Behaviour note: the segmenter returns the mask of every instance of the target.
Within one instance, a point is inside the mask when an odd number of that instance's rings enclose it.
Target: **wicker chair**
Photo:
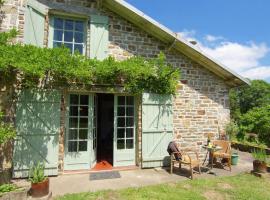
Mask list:
[[[188,154],[187,152],[183,151],[180,152],[182,153],[178,152],[173,152],[171,155],[171,163],[170,172],[172,175],[173,171],[175,162],[179,164],[179,169],[181,169],[182,164],[184,165],[188,165],[190,170],[191,178],[192,180],[193,178],[193,168],[198,167],[199,173],[200,175],[201,173],[200,162],[199,157],[197,152],[194,152],[196,156],[196,158],[195,159],[191,157],[190,153]],[[182,159],[176,160],[174,154],[178,154]]]
[[[222,149],[212,153],[212,159],[214,160],[218,158],[225,159],[227,160],[227,165],[229,168],[231,172],[231,143],[229,141],[223,140],[215,140],[217,141],[213,141],[213,143],[214,145],[222,147]]]

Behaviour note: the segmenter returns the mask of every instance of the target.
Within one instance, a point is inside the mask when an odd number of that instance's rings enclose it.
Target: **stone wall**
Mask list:
[[[110,31],[109,36],[110,44],[109,49],[109,54],[119,60],[122,60],[134,55],[139,55],[148,58],[152,58],[162,51],[165,53],[168,63],[172,64],[175,67],[181,69],[181,78],[176,96],[175,96],[173,108],[174,112],[174,131],[175,139],[179,144],[181,149],[201,151],[200,158],[203,158],[205,154],[201,147],[206,143],[208,134],[213,138],[218,138],[221,132],[223,132],[226,124],[230,119],[229,106],[229,99],[228,95],[229,89],[225,82],[202,66],[191,60],[182,54],[173,50],[155,38],[112,12],[106,11],[106,12],[110,17]],[[138,134],[142,134],[140,130]]]
[[[205,152],[202,151],[201,146],[206,143],[208,133],[214,138],[218,138],[220,133],[224,130],[224,126],[229,120],[229,115],[228,94],[229,88],[223,80],[203,67],[182,54],[173,50],[157,39],[116,14],[103,8],[100,13],[109,16],[109,55],[114,57],[119,60],[125,59],[131,56],[138,55],[148,58],[152,58],[162,51],[165,53],[168,62],[177,68],[180,68],[182,74],[177,93],[174,100],[173,111],[174,109],[174,130],[175,140],[180,144],[181,148],[197,150],[201,152],[200,157],[204,156]],[[24,9],[23,4],[23,0],[7,0],[6,6],[12,6],[6,9],[6,18],[4,19],[0,30],[7,30],[14,26],[23,32],[23,13]],[[69,5],[74,5],[95,8],[100,7],[97,0],[56,0],[53,2]],[[59,162],[60,160],[59,168],[61,169],[63,165],[63,153],[64,129],[62,124],[60,137]],[[137,152],[138,156],[137,160],[140,160],[141,154],[141,125],[139,125],[138,132],[138,147]],[[48,24],[46,23],[44,29],[46,37],[48,34]],[[47,46],[47,38],[44,38],[44,45]],[[20,34],[17,40],[21,41],[22,37]],[[45,20],[48,22],[48,15]]]

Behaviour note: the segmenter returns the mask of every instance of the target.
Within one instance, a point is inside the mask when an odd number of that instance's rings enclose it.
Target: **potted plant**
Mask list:
[[[29,179],[31,183],[31,186],[30,193],[32,197],[41,197],[49,194],[49,178],[44,175],[44,173],[45,165],[40,163],[38,163],[38,164],[32,167],[29,173]]]
[[[253,165],[253,169],[255,172],[266,173],[267,171],[267,155],[265,151],[266,150],[260,149],[258,150],[254,150],[252,153],[253,159],[254,157]]]

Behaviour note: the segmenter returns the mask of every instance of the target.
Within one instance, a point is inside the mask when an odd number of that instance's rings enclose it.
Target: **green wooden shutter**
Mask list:
[[[109,37],[108,24],[108,18],[107,16],[91,15],[90,18],[90,58],[96,58],[100,60],[107,58],[108,54]]]
[[[14,145],[13,166],[13,178],[28,177],[29,168],[34,164],[38,162],[45,163],[45,171],[46,175],[57,175],[58,171],[58,159],[59,143],[60,121],[60,93],[55,90],[42,90],[37,91],[31,90],[24,90],[20,94],[16,110],[16,128],[17,134]]]
[[[26,8],[25,12],[25,16],[24,35],[24,42],[27,44],[31,44],[36,46],[43,47],[44,36],[44,32],[45,16],[41,13],[30,6],[28,5]]]
[[[156,94],[144,93],[142,99],[142,168],[154,167],[167,166],[169,163],[169,157],[167,151],[167,147],[169,142],[173,140],[173,122],[172,99],[172,95],[162,95]]]

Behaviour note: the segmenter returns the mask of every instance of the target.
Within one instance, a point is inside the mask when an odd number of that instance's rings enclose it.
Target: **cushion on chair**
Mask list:
[[[230,154],[221,152],[214,152],[213,155],[215,157],[225,158],[229,158],[232,156]]]

